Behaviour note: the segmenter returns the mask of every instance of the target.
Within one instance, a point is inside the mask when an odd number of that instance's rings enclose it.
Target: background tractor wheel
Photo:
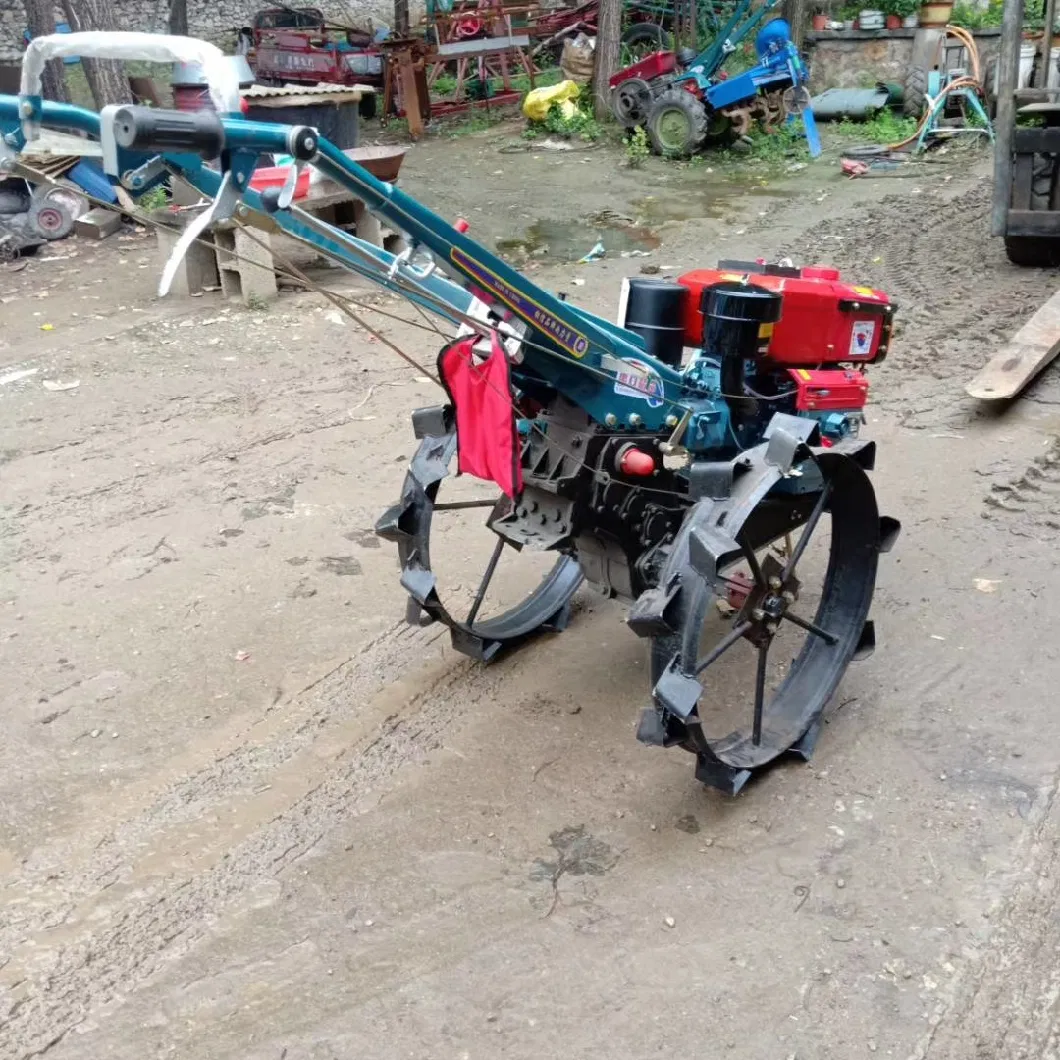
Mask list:
[[[629,26],[622,35],[623,57],[625,66],[642,59],[652,53],[668,48],[669,37],[660,25],[649,22],[638,22]]]
[[[904,83],[903,102],[903,112],[907,117],[920,118],[926,107],[926,102],[928,82],[928,73],[925,69],[918,67],[909,67]]]
[[[698,151],[705,141],[708,131],[708,119],[706,110],[701,101],[682,88],[667,90],[656,100],[648,114],[647,129],[655,153],[672,158],[686,158]]]
[[[1005,241],[1006,254],[1012,264],[1027,267],[1048,267],[1060,264],[1060,238],[1032,236],[1006,236]],[[1060,160],[1056,154],[1039,154],[1034,157],[1031,197],[1031,210],[1047,211],[1060,209]]]

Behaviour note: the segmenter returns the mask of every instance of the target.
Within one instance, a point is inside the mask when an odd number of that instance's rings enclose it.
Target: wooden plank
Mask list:
[[[1016,154],[1053,153],[1060,151],[1060,128],[1056,127],[1048,128],[1018,128],[1014,131],[1013,142],[1013,149]]]
[[[1044,210],[1025,210],[1013,208],[1009,210],[1007,224],[1004,232],[1005,236],[1039,236],[1049,238],[1060,237],[1060,212]]]
[[[1060,353],[1060,290],[1052,296],[987,364],[966,387],[967,394],[982,400],[1005,400],[1013,398],[1044,368]]]
[[[438,56],[444,57],[461,56],[470,57],[519,48],[529,47],[529,37],[525,35],[512,35],[508,36],[455,42],[438,45],[435,51]]]
[[[1026,211],[1032,209],[1033,172],[1034,158],[1033,154],[1017,154],[1015,158],[1010,213],[1014,210]]]

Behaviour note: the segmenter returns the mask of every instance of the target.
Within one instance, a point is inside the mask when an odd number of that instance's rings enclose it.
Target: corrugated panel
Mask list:
[[[250,100],[264,98],[311,95],[340,94],[355,92],[366,94],[372,93],[376,90],[372,86],[364,85],[340,85],[332,83],[320,83],[316,85],[297,85],[289,84],[281,86],[275,86],[255,85],[241,92],[242,97]]]

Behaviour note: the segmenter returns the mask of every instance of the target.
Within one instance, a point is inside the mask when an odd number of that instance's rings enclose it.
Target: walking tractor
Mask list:
[[[747,135],[753,120],[760,120],[768,130],[801,116],[812,157],[820,155],[821,147],[809,98],[807,70],[791,38],[788,22],[779,18],[768,22],[755,36],[756,66],[727,78],[721,69],[740,41],[756,28],[778,0],[769,0],[743,21],[751,0],[742,0],[711,45],[698,55],[690,49],[655,52],[613,75],[609,83],[611,107],[616,119],[627,128],[645,127],[656,153],[671,157],[687,157],[708,145],[725,145],[735,137]]]
[[[212,198],[211,206],[185,230],[162,274],[160,293],[166,293],[181,255],[215,221],[276,228],[414,303],[444,336],[436,363],[444,400],[412,413],[417,443],[397,503],[381,516],[376,531],[396,545],[411,623],[447,625],[455,648],[483,662],[543,631],[557,632],[586,607],[587,591],[627,601],[630,631],[649,642],[650,697],[636,731],[642,743],[691,751],[700,781],[735,794],[754,773],[788,753],[810,755],[826,708],[850,661],[871,652],[875,639],[869,615],[879,559],[898,535],[898,523],[879,514],[871,478],[876,444],[861,436],[868,386],[865,369],[888,353],[894,305],[881,291],[850,284],[830,268],[729,261],[667,281],[632,278],[623,282],[616,320],[602,318],[533,283],[470,237],[466,221],[446,221],[403,191],[377,180],[314,130],[248,121],[239,114],[238,86],[218,50],[200,41],[135,34],[72,34],[36,39],[26,53],[20,96],[0,96],[3,163],[10,168],[43,127],[81,131],[99,138],[109,178],[139,196],[171,172]],[[184,113],[132,106],[108,107],[98,114],[39,98],[39,76],[45,60],[70,54],[199,62],[208,75],[217,112]],[[308,164],[348,188],[406,238],[407,248],[393,255],[313,217],[292,200],[297,173]],[[259,157],[284,153],[296,159],[286,186],[257,193],[248,186]],[[479,571],[468,560],[475,533],[488,542]],[[326,292],[348,310],[352,300]]]

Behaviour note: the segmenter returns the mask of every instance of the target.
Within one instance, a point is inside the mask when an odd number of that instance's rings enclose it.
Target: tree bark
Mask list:
[[[187,0],[170,0],[169,13],[169,33],[172,35],[189,36],[187,5]]]
[[[97,108],[101,109],[107,105],[133,102],[123,62],[114,60],[82,59],[84,71]],[[61,0],[63,9],[72,31],[114,31],[118,28],[111,0]]]
[[[606,120],[610,114],[610,96],[609,81],[618,68],[621,44],[621,29],[623,0],[600,0],[595,48],[593,81],[595,117],[600,121]]]
[[[808,20],[808,7],[807,0],[784,0],[782,7],[782,15],[789,24],[791,29],[791,40],[800,50],[804,42]]]
[[[54,0],[25,0],[28,28],[33,38],[49,35],[55,33]],[[44,98],[58,102],[69,103],[70,97],[65,78],[65,72],[62,60],[54,59],[47,63],[42,76],[42,93]]]

